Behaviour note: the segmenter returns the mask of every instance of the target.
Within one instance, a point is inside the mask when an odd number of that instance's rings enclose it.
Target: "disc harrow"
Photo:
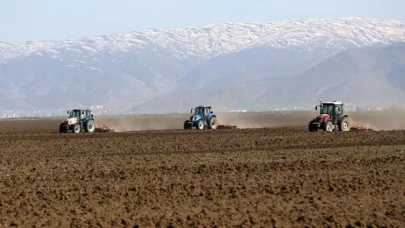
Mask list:
[[[236,125],[232,125],[226,124],[220,120],[218,120],[218,124],[217,129],[237,129],[237,126]]]
[[[362,126],[356,123],[355,121],[348,117],[348,119],[351,125],[352,125],[350,129],[352,131],[374,131],[373,129]]]
[[[100,125],[96,125],[95,132],[115,132],[115,130],[110,128],[103,124],[104,125],[98,126]]]

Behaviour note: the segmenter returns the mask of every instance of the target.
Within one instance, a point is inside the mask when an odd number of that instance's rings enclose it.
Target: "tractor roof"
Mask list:
[[[89,109],[72,109],[72,111],[92,111]]]
[[[200,105],[195,108],[211,108],[211,106],[208,106]]]
[[[338,105],[342,105],[345,103],[338,101],[333,101],[329,102],[322,102],[322,104],[331,104]]]

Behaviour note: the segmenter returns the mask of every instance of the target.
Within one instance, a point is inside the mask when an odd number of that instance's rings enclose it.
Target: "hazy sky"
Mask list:
[[[192,25],[202,25],[219,22],[242,21],[276,21],[312,17],[333,18],[350,16],[384,18],[405,20],[405,0],[276,0],[205,0],[201,1],[193,0],[68,0],[61,1],[56,0],[0,0],[0,40],[15,41],[43,40],[48,39],[71,39],[94,35],[102,35],[126,32],[148,28],[162,28]]]

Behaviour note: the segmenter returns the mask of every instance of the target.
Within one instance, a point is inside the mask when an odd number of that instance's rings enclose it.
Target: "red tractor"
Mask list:
[[[350,126],[351,120],[348,115],[344,113],[343,102],[334,101],[332,102],[320,102],[320,104],[315,107],[317,111],[319,105],[320,111],[320,114],[315,118],[309,122],[308,128],[311,133],[319,130],[317,129],[322,129],[325,131],[330,132],[338,130],[339,131],[350,131],[351,127]]]

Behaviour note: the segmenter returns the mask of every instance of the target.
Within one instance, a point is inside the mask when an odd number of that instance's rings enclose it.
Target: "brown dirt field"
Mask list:
[[[311,227],[403,227],[405,223],[405,131],[348,132],[328,133],[321,132],[307,133],[306,123],[298,124],[299,116],[276,116],[280,122],[297,125],[297,127],[201,131],[173,130],[83,134],[62,134],[56,133],[59,120],[39,120],[0,121],[0,227],[19,226],[24,227],[55,226],[128,227],[141,226],[178,227],[191,226],[214,227],[218,226]],[[133,117],[133,122],[144,123],[143,128],[151,128],[144,117]],[[169,121],[172,126],[182,126],[183,118],[178,117],[180,123],[173,118]],[[257,123],[267,121],[266,117],[258,115]],[[374,116],[368,116],[371,122],[379,119]],[[236,117],[229,114],[229,120]]]

